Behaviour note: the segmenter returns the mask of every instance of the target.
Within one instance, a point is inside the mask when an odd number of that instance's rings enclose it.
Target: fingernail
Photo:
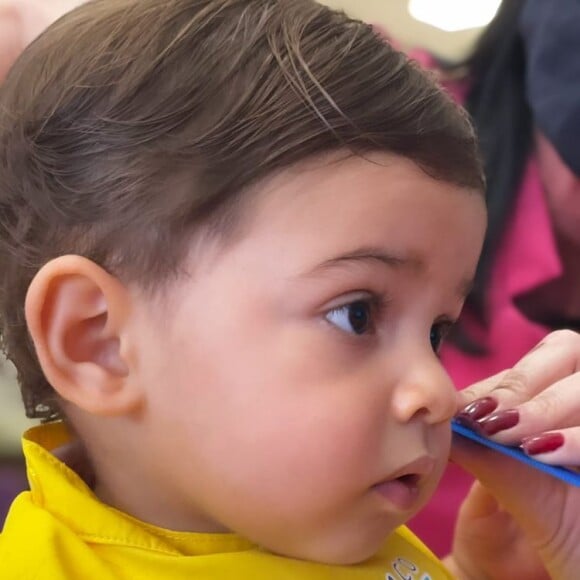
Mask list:
[[[507,409],[509,410],[500,411],[492,414],[484,418],[478,422],[480,429],[487,437],[495,434],[502,430],[506,430],[515,426],[519,421],[519,411],[515,409]]]
[[[482,432],[481,431],[478,423],[470,418],[468,415],[463,414],[459,414],[454,417],[455,422],[461,425],[478,433]]]
[[[548,453],[554,451],[562,446],[564,442],[564,436],[560,433],[546,433],[541,435],[524,438],[522,441],[521,446],[525,453],[532,456],[544,453]]]
[[[476,421],[488,415],[497,408],[498,403],[497,400],[491,397],[485,397],[473,401],[467,405],[457,414],[456,419],[464,419],[470,421]]]

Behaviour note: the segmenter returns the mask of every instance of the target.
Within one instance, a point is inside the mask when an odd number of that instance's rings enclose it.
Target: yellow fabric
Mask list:
[[[372,559],[360,565],[339,567],[294,560],[269,554],[234,534],[210,534],[175,532],[146,524],[100,502],[82,480],[49,452],[69,440],[63,424],[53,424],[33,428],[24,435],[23,444],[31,490],[18,496],[12,506],[0,538],[0,579],[5,580],[191,580],[197,579],[252,580],[399,580],[406,578],[417,580],[441,580],[452,578],[432,553],[405,526],[397,529],[387,541],[384,549]]]

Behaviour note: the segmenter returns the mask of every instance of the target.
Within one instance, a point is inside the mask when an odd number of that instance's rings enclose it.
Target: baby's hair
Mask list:
[[[77,254],[89,258],[124,281],[153,291],[178,274],[194,234],[201,229],[223,237],[234,227],[242,194],[262,179],[301,160],[343,149],[362,156],[369,151],[384,151],[410,158],[432,177],[477,190],[483,190],[483,178],[472,128],[466,117],[424,72],[381,38],[372,27],[309,0],[93,0],[61,18],[24,51],[0,89],[0,310],[2,347],[16,367],[27,415],[52,421],[60,416],[58,401],[41,370],[25,325],[24,300],[30,282],[43,265],[58,255]]]

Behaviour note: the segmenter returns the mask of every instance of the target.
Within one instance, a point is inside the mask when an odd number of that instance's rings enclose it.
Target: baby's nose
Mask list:
[[[450,378],[435,355],[425,357],[422,361],[412,365],[407,372],[403,373],[395,388],[392,399],[393,415],[401,422],[407,422],[416,417],[420,417],[429,423],[434,424],[450,420],[456,411],[456,391]]]

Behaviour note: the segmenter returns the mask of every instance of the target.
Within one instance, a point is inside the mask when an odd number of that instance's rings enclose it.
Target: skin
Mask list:
[[[456,393],[435,352],[450,323],[458,317],[475,268],[485,229],[485,210],[482,195],[433,179],[408,160],[378,153],[369,160],[358,158],[313,162],[286,171],[259,187],[249,202],[241,231],[228,243],[199,242],[183,266],[184,275],[155,297],[120,282],[84,258],[63,255],[39,271],[27,295],[26,316],[43,369],[65,403],[65,411],[86,446],[96,474],[95,492],[102,500],[145,521],[174,530],[221,532],[232,530],[279,554],[342,565],[362,561],[377,551],[388,534],[417,511],[430,498],[448,458],[450,441],[449,420],[456,409]],[[419,471],[417,494],[404,504],[377,491],[376,484]]]

